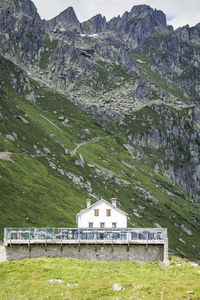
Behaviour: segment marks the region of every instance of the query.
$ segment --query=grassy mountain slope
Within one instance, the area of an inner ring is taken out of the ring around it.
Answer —
[[[194,259],[199,259],[198,249],[199,225],[199,203],[195,203],[190,197],[167,179],[155,171],[152,166],[144,163],[144,159],[139,148],[134,152],[129,141],[127,129],[112,123],[102,123],[93,119],[78,107],[68,101],[65,97],[46,88],[41,86],[25,74],[17,67],[1,57],[0,64],[0,76],[1,80],[0,99],[0,152],[10,152],[12,161],[0,159],[0,209],[1,213],[0,222],[0,229],[2,233],[4,227],[21,227],[36,226],[63,227],[76,226],[75,221],[76,214],[85,207],[85,201],[89,196],[94,201],[102,196],[108,200],[112,197],[116,197],[121,208],[129,214],[129,227],[150,227],[161,226],[169,228],[170,249],[178,253],[182,252]],[[144,126],[135,127],[135,132]]]
[[[0,263],[0,274],[1,278],[0,285],[0,298],[5,300],[10,299],[84,299],[146,299],[150,300],[163,299],[199,299],[200,295],[199,286],[200,272],[200,268],[192,266],[178,259],[171,260],[171,265],[167,268],[160,267],[158,263],[147,263],[141,264],[133,262],[95,262],[84,260],[57,258],[41,258],[39,259],[25,260]],[[113,291],[112,288],[115,283],[121,284],[122,291]],[[53,279],[61,280],[61,282],[49,283]]]

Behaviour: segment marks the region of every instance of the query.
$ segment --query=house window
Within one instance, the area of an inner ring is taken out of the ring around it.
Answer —
[[[94,212],[94,216],[99,216],[99,209],[95,209]]]
[[[115,222],[112,223],[112,228],[117,228],[117,223]]]
[[[106,212],[106,216],[109,216],[107,217],[111,216],[111,209],[107,209]]]
[[[100,224],[100,228],[105,228],[105,223],[101,222]]]
[[[89,228],[93,228],[93,223],[91,222],[89,222]]]

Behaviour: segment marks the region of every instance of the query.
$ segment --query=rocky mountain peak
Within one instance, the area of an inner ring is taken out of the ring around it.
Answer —
[[[151,6],[147,5],[137,5],[133,6],[130,12],[131,15],[132,13],[132,16],[143,16],[150,13],[158,13],[156,12],[160,13],[165,16],[165,14],[163,12],[156,9],[153,9]]]
[[[54,18],[48,21],[47,20],[48,27],[49,25],[50,30],[60,29],[79,30],[80,30],[80,23],[74,11],[73,7],[69,7]]]
[[[94,33],[98,33],[101,32],[106,29],[106,18],[104,17],[100,14],[98,14],[87,21],[82,23],[82,30],[86,32]]]
[[[133,7],[130,12],[125,12],[122,17],[114,18],[107,25],[112,28],[117,28],[125,37],[128,40],[130,47],[135,48],[142,44],[150,36],[155,33],[160,32],[167,31],[171,31],[174,29],[170,26],[167,26],[166,15],[162,11],[154,9],[149,6],[145,5],[139,5]]]
[[[195,45],[199,46],[200,44],[200,23],[198,23],[198,24],[192,27],[191,27],[188,25],[182,26],[184,27],[178,28],[176,31],[177,36],[178,34],[179,39],[188,42],[190,42]]]
[[[129,14],[129,18],[139,18],[143,19],[147,18],[151,18],[152,24],[153,26],[157,26],[165,28],[167,25],[166,16],[161,10],[157,10],[150,7],[151,6],[143,5],[137,5],[139,6],[134,6]]]

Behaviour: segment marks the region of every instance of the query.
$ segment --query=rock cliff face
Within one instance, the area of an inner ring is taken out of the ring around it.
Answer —
[[[199,152],[199,143],[200,139],[199,132],[199,126],[200,110],[196,107],[192,107],[179,110],[163,105],[153,105],[143,108],[140,112],[140,117],[142,114],[142,121],[138,125],[139,120],[137,112],[133,121],[126,123],[129,131],[128,139],[142,154],[145,161],[155,168],[155,170],[160,172],[190,194],[194,198],[200,202],[200,193]]]
[[[104,32],[106,29],[106,19],[104,16],[103,18],[101,14],[99,14],[95,16],[94,17],[87,21],[82,23],[81,27],[83,32],[88,33],[94,34],[95,33]]]
[[[42,42],[46,36],[43,22],[42,22],[35,6],[30,0],[26,0],[12,1],[2,0],[0,6],[0,35],[1,51],[9,57],[19,57],[20,61],[24,63],[30,60],[32,60],[37,56],[42,44]]]
[[[199,79],[200,69],[200,52],[199,48],[200,40],[200,25],[198,24],[191,28],[187,26],[180,28],[173,32],[166,35],[158,34],[149,38],[138,51],[143,55],[148,56],[148,63],[152,70],[160,74],[161,77],[170,83],[174,87],[182,89],[184,92],[186,97],[189,97],[191,102],[198,102],[199,100],[200,83]]]
[[[61,31],[70,30],[76,30],[80,31],[80,23],[76,16],[76,15],[73,8],[71,7],[70,7],[64,11],[54,18],[53,19],[46,22],[48,28],[52,31],[61,30]]]
[[[154,10],[149,6],[143,5],[139,5],[132,8],[131,12],[125,12],[122,17],[114,18],[107,24],[113,29],[117,28],[121,32],[123,36],[128,42],[129,45],[133,48],[140,46],[150,36],[155,33],[161,32],[166,33],[171,31],[174,29],[170,26],[167,26],[166,21],[166,16],[162,11]]]

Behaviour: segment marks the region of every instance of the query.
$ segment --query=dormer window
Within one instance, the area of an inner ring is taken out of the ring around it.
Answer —
[[[107,209],[106,211],[106,215],[107,217],[111,216],[111,209]]]
[[[99,209],[94,209],[94,216],[99,216]]]

